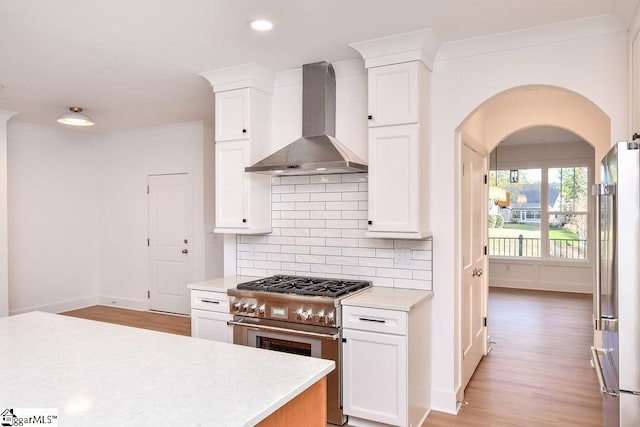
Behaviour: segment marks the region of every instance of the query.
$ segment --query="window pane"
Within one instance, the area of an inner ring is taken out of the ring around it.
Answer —
[[[585,212],[588,210],[588,167],[568,167],[566,168],[550,168],[548,171],[549,192],[548,197],[549,207],[549,211],[562,212],[570,211]]]
[[[507,201],[498,201],[490,200],[489,223],[489,255],[519,257],[540,257],[541,191],[541,169],[519,169],[515,175],[508,170],[490,171],[490,187],[497,187],[505,189],[507,193]],[[517,182],[511,182],[511,177],[517,176]]]
[[[549,215],[549,256],[552,258],[559,258],[577,260],[582,260],[587,259],[587,215]]]

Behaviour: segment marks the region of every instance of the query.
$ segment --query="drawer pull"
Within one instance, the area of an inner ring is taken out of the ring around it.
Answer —
[[[200,299],[200,301],[205,303],[220,304],[220,301],[204,299]]]
[[[362,321],[372,322],[379,323],[386,323],[386,321],[384,320],[378,319],[374,319],[362,317],[360,317],[359,320]]]

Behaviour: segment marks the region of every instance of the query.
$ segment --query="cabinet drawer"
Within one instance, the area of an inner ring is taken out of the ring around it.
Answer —
[[[229,313],[229,300],[227,294],[222,292],[213,292],[197,290],[191,290],[191,308],[224,313]]]
[[[352,329],[400,335],[407,335],[407,313],[403,311],[388,310],[362,307],[348,306],[343,306],[342,310],[343,322],[343,327],[347,329]]]

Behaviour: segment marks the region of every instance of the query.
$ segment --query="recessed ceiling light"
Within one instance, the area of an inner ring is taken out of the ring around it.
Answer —
[[[257,19],[249,22],[248,25],[253,29],[257,31],[268,31],[272,29],[274,25],[273,24],[273,23],[267,20],[261,19]]]

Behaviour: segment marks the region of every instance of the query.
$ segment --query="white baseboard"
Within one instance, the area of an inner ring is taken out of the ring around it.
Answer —
[[[12,310],[9,315],[15,315],[33,311],[40,311],[54,313],[58,313],[82,308],[98,304],[98,297],[94,296],[92,297],[88,297],[72,300],[37,306],[22,309]]]
[[[431,389],[431,411],[434,411],[457,415],[459,407],[457,401],[456,392],[452,391],[441,390],[435,389]]]
[[[107,306],[129,309],[141,311],[148,311],[148,304],[146,300],[133,299],[129,299],[116,297],[103,296],[99,296],[97,299],[97,304]]]
[[[527,281],[519,282],[511,280],[500,280],[492,279],[489,287],[495,287],[519,289],[547,291],[578,293],[583,293],[592,294],[592,285],[589,284],[558,282],[533,282]]]

